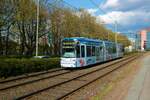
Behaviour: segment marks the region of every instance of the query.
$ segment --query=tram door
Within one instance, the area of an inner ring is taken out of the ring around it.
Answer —
[[[102,45],[99,47],[100,51],[100,61],[104,61],[104,46]]]
[[[101,45],[100,47],[96,47],[96,61],[98,62],[102,62],[104,59],[103,47]]]
[[[86,63],[85,54],[86,54],[85,49],[85,45],[81,45],[80,48],[81,53],[80,57],[81,57],[80,61],[80,65],[83,66],[87,65],[86,64],[85,61]]]
[[[85,58],[85,45],[81,45],[81,58]]]
[[[99,47],[96,47],[96,62],[100,62],[100,52]]]

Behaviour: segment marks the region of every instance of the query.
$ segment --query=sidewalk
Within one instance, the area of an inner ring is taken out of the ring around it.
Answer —
[[[146,57],[145,57],[142,62],[141,70],[139,72],[135,77],[135,78],[132,83],[127,96],[125,100],[150,100],[150,55]]]

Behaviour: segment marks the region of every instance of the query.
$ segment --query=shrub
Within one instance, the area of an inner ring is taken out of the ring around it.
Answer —
[[[47,59],[18,59],[14,58],[16,59],[10,58],[12,59],[7,58],[9,59],[0,59],[0,77],[2,77],[6,78],[6,77],[19,75],[27,73],[35,72],[39,71],[46,70],[58,67],[60,67],[60,60],[56,58],[50,59],[51,58]]]

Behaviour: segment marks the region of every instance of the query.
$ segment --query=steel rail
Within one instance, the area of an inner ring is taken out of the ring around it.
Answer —
[[[32,80],[25,82],[13,85],[8,86],[1,88],[0,87],[0,91],[6,90],[12,88],[13,88],[24,85],[33,83],[39,81],[46,79],[51,78],[65,74],[73,72],[74,71],[66,71],[68,72],[59,73],[61,74],[51,75],[46,77],[33,80]]]
[[[13,81],[20,80],[21,79],[33,77],[45,74],[53,72],[55,72],[59,71],[64,70],[64,68],[61,68],[57,69],[51,70],[39,72],[31,74],[22,75],[22,76],[15,77],[11,79],[2,80],[1,79],[0,84],[2,84]]]

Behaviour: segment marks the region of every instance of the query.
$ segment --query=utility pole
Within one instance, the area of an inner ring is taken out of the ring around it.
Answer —
[[[115,43],[119,42],[117,40],[117,29],[118,25],[117,27],[117,21],[115,21]]]
[[[116,19],[114,25],[115,23],[115,37],[116,49],[117,51],[116,54],[118,58],[118,54],[119,50],[118,52],[119,49],[117,45],[117,41],[118,43],[117,38],[117,22]]]
[[[109,31],[107,34],[107,39],[109,42]]]
[[[38,32],[39,28],[39,0],[37,0],[37,21],[36,34],[36,56],[38,56],[38,34],[39,30]]]

